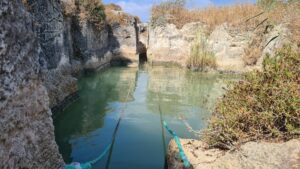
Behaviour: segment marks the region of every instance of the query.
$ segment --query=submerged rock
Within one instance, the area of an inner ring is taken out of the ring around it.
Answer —
[[[281,143],[257,142],[250,142],[246,143],[236,150],[231,152],[229,151],[224,151],[217,149],[207,149],[207,145],[203,142],[197,140],[185,139],[181,139],[182,144],[186,155],[192,165],[194,169],[254,169],[252,168],[259,169],[257,168],[266,169],[300,169],[300,140],[296,139]],[[179,169],[183,168],[183,165],[179,158],[177,144],[172,140],[169,145],[168,156],[168,165],[169,169]]]

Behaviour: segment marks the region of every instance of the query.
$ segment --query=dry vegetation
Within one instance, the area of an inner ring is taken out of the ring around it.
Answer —
[[[64,16],[74,16],[76,13],[77,8],[76,5],[75,0],[62,0],[61,3],[62,8]]]
[[[175,24],[179,28],[180,28],[187,23],[194,22],[202,22],[212,28],[225,22],[234,24],[247,19],[247,17],[253,16],[259,12],[257,6],[248,4],[240,5],[225,7],[209,7],[205,9],[199,9],[189,10],[184,7],[181,3],[171,3],[165,2],[152,8],[152,25],[156,26],[157,25],[161,25],[167,23],[171,23]]]
[[[113,10],[118,11],[122,11],[122,9],[119,5],[112,3],[105,5],[105,10],[111,10],[109,11]]]
[[[102,28],[105,24],[106,17],[105,12],[105,8],[101,0],[79,0],[80,12],[79,17],[80,15],[80,20],[87,20],[90,22],[94,23],[97,27]]]
[[[185,7],[185,0],[167,0],[158,5],[154,6],[152,10],[151,26],[162,26],[168,23],[176,24],[177,28],[181,28],[186,24],[192,22],[201,22],[209,28],[206,33],[209,34],[218,26],[225,23],[237,31],[250,31],[254,33],[254,35],[246,50],[243,58],[245,65],[255,65],[261,56],[266,44],[265,34],[269,33],[275,26],[281,24],[288,28],[290,33],[288,36],[292,43],[300,49],[300,1],[298,0],[281,1],[271,0],[258,0],[256,4],[240,4],[232,6],[222,7],[216,7],[212,6],[204,9],[198,9],[190,10]]]
[[[194,22],[202,22],[208,26],[212,30],[217,26],[225,22],[231,25],[236,26],[240,26],[242,25],[256,29],[255,28],[264,21],[267,21],[274,24],[279,23],[288,22],[292,22],[299,25],[299,1],[289,1],[288,3],[284,3],[279,1],[269,0],[258,1],[257,4],[240,4],[232,6],[220,7],[216,7],[212,6],[204,9],[198,9],[190,10],[184,7],[185,0],[168,0],[152,8],[152,18],[151,20],[152,26],[162,25],[166,23],[171,23],[175,24],[179,28],[180,28],[187,23]]]
[[[123,12],[121,7],[117,5],[112,3],[110,4],[104,5],[101,0],[68,0],[66,1],[62,1],[63,12],[65,16],[73,16],[78,15],[79,19],[80,22],[84,22],[87,21],[91,22],[96,25],[99,29],[101,29],[107,24],[119,24],[128,25],[132,20],[132,18],[135,18],[139,23],[140,21],[138,17],[133,17],[128,14],[124,12]]]
[[[292,50],[291,46],[286,46],[278,51],[274,58],[266,57],[263,64],[263,72],[253,72],[246,75],[244,80],[236,84],[231,88],[217,105],[214,113],[210,121],[209,127],[203,136],[205,141],[212,147],[230,149],[239,144],[250,140],[265,139],[286,140],[300,136],[300,65],[300,53]]]
[[[271,1],[269,1],[269,5],[263,4],[259,7],[266,6],[270,6],[270,9],[265,9],[260,13],[253,18],[249,18],[255,22],[252,22],[250,29],[252,31],[256,34],[250,43],[248,49],[246,49],[245,54],[243,58],[246,65],[252,65],[256,64],[257,60],[261,55],[263,50],[269,42],[265,41],[268,39],[264,39],[265,35],[271,31],[277,25],[281,24],[285,27],[289,29],[290,34],[288,34],[290,41],[296,46],[300,47],[300,1],[290,1],[289,3],[275,2],[271,5]],[[272,37],[275,38],[277,37]]]
[[[127,25],[131,23],[132,18],[134,18],[139,24],[140,20],[139,18],[135,16],[135,17],[130,16],[130,15],[124,12],[123,12],[121,7],[115,4],[111,4],[113,3],[106,5],[105,6],[105,12],[107,17],[106,18],[108,23],[112,25],[117,23],[118,24]]]

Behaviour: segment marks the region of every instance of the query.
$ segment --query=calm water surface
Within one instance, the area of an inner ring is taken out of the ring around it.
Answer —
[[[196,138],[198,137],[188,131],[182,119],[186,120],[196,131],[205,128],[212,109],[217,99],[224,92],[222,88],[228,81],[237,79],[237,77],[225,75],[211,75],[192,72],[176,68],[156,67],[147,69],[127,68],[111,68],[103,72],[85,76],[79,80],[79,91],[80,99],[75,102],[57,116],[54,121],[56,140],[59,146],[60,151],[66,163],[69,163],[73,161],[82,162],[90,161],[99,155],[112,140],[112,136],[121,112],[124,108],[124,115],[117,133],[109,165],[109,169],[163,169],[165,164],[164,146],[163,141],[159,107],[161,107],[162,114],[162,118],[167,121],[170,127],[175,130],[180,137],[189,138]],[[107,164],[108,154],[103,159],[96,164],[93,168],[98,169],[103,169]],[[166,144],[170,141],[171,137],[168,133],[165,133]]]

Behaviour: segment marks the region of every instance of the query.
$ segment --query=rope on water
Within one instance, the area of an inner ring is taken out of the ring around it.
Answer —
[[[112,154],[113,148],[115,141],[116,135],[120,125],[120,123],[124,115],[125,110],[127,106],[127,102],[130,94],[131,89],[133,85],[130,85],[126,98],[120,113],[120,117],[119,118],[116,126],[113,133],[112,139],[112,143],[108,145],[106,149],[102,152],[102,154],[93,160],[85,163],[81,164],[77,162],[74,162],[68,165],[64,166],[64,169],[92,169],[92,165],[96,164],[99,161],[109,152],[108,159],[107,159],[105,168],[108,169],[109,167]]]
[[[106,163],[105,168],[108,169],[109,169],[111,158],[112,154],[115,141],[117,132],[119,128],[120,124],[121,121],[125,113],[125,109],[127,108],[127,104],[130,93],[130,92],[132,89],[134,85],[134,83],[133,83],[129,86],[128,91],[125,99],[125,103],[124,103],[120,113],[120,117],[119,118],[113,134],[112,139],[112,145],[110,150],[109,153]]]
[[[177,136],[176,132],[175,132],[169,128],[166,122],[167,121],[163,121],[163,124],[165,128],[173,137],[175,139],[175,143],[176,143],[179,150],[179,153],[180,157],[182,160],[185,168],[189,168],[190,167],[190,163],[185,154],[183,150],[183,148],[180,141],[178,136]]]
[[[107,152],[111,149],[111,145],[110,143],[100,156],[93,160],[89,162],[89,163],[93,165],[94,164],[101,160],[105,155],[106,153],[107,155]]]
[[[77,162],[74,162],[70,164],[65,166],[64,169],[90,169],[92,168],[92,164],[93,165],[102,159],[107,153],[110,149],[111,148],[111,144],[109,144],[105,149],[98,157],[91,161],[81,164]]]
[[[160,103],[159,105],[160,119],[161,124],[162,136],[163,151],[164,155],[163,153],[164,157],[164,169],[167,169],[168,168],[167,165],[166,150],[167,150],[166,146],[165,133],[163,125],[163,120],[161,108]]]
[[[117,132],[118,129],[120,125],[121,120],[121,116],[118,121],[115,129],[113,133],[112,140],[112,145],[110,150],[109,153],[106,163],[105,168],[108,169],[109,169],[110,162],[113,150],[114,145]]]
[[[197,137],[202,136],[200,135],[204,134],[199,131],[194,130],[192,127],[187,121],[183,115],[182,114],[179,118],[179,120],[181,120],[187,129],[191,134],[193,134]]]

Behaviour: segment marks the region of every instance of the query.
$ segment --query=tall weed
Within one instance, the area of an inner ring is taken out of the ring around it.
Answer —
[[[201,31],[199,31],[198,30],[197,35],[192,45],[191,46],[190,56],[188,60],[187,61],[187,67],[193,70],[197,70],[204,71],[208,69],[209,68],[215,68],[216,66],[216,59],[213,53],[209,51],[208,50],[207,39]]]

